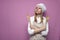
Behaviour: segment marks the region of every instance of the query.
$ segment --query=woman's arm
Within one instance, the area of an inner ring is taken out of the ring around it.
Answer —
[[[49,31],[49,26],[47,21],[46,26],[46,30],[45,30],[40,33],[44,36],[48,36],[47,35]]]
[[[39,27],[35,27],[31,25],[30,27],[33,29],[34,29],[34,33],[37,33],[42,31],[46,29],[46,27],[45,26],[38,28]]]
[[[34,33],[40,32],[46,30],[46,18],[44,16],[43,25],[43,26],[39,28],[40,27],[36,27],[30,24],[30,26],[33,30],[34,28]]]
[[[28,22],[28,34],[30,35],[34,34],[34,29],[31,29],[30,24],[30,22]]]
[[[42,27],[37,27],[33,25],[30,23],[30,28],[33,29],[34,29],[34,33],[40,32],[46,29],[46,26],[45,28],[44,23]]]
[[[39,32],[46,29],[45,28],[44,26],[40,28],[36,27],[30,24],[33,22],[29,23],[30,25],[28,29],[28,31],[31,35],[32,34]],[[30,22],[30,18],[31,17],[27,16],[28,21]],[[32,20],[32,19],[31,18],[31,20]],[[33,30],[32,31],[32,29],[33,29]],[[31,32],[32,32],[32,33],[31,34]]]

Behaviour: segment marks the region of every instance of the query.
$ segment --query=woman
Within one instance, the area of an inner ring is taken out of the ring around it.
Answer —
[[[46,10],[46,8],[44,4],[42,3],[38,4],[37,3],[34,13],[35,11],[35,15],[29,18],[29,16],[28,19],[29,19],[28,26],[28,32],[30,36],[30,40],[46,40],[46,37],[48,33],[48,23],[46,19],[47,18],[43,16],[43,14]]]

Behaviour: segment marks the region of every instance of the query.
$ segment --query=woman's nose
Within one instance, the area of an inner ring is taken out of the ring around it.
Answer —
[[[34,10],[36,11],[40,10],[38,9],[38,8]]]

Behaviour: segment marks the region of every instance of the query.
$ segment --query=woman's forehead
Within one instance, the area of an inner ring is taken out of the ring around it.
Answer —
[[[41,10],[41,7],[37,6],[34,8],[40,8]]]
[[[42,8],[40,6],[36,5],[35,8]]]

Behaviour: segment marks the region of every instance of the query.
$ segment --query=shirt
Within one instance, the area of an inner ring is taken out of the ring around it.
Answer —
[[[46,18],[44,16],[43,19],[43,24],[39,22],[41,22],[41,18],[40,17],[36,17],[37,19],[37,24],[34,20],[34,16],[30,17],[30,22],[28,22],[28,34],[33,35],[34,33],[34,29],[31,29],[30,27],[30,23],[33,25],[35,25],[35,27],[42,27],[44,23],[44,26],[46,26],[46,30],[42,31],[41,34],[42,35],[46,36],[48,33],[48,29],[49,31],[48,26],[48,22],[46,22]]]

